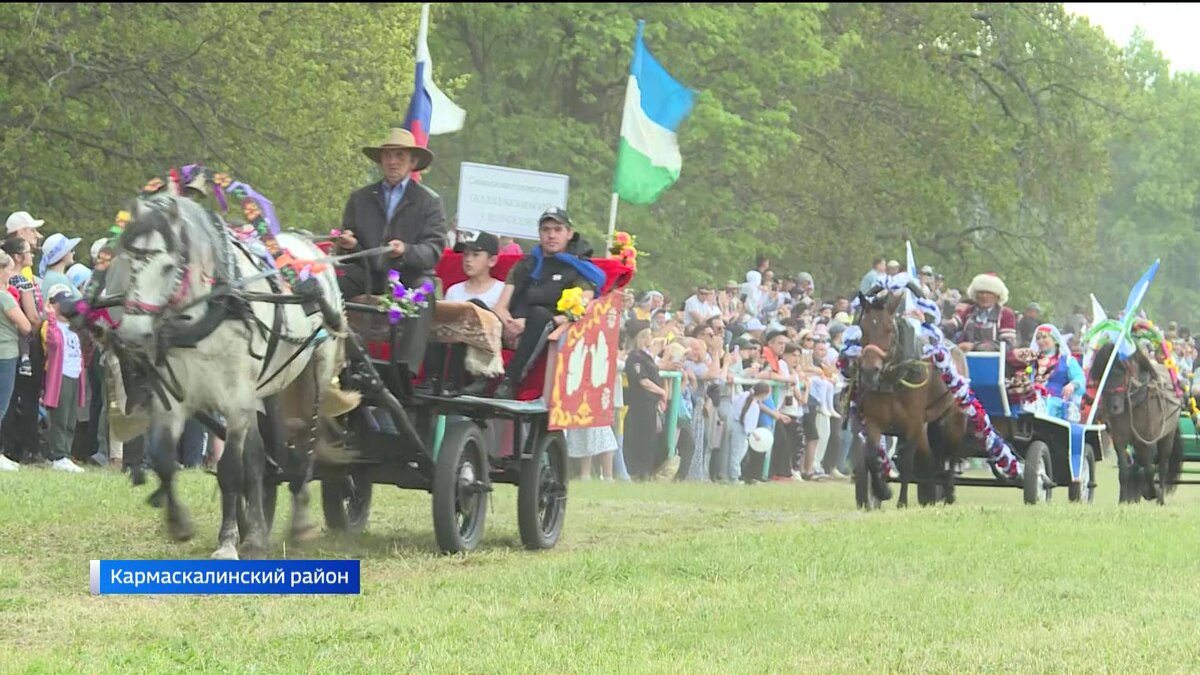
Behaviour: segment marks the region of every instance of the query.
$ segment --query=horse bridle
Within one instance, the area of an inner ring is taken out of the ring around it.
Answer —
[[[165,315],[167,310],[180,306],[187,297],[190,287],[190,278],[188,265],[180,259],[186,257],[178,254],[172,254],[176,259],[177,271],[171,284],[171,290],[165,303],[156,304],[133,299],[132,294],[127,292],[124,309],[130,316],[143,315]],[[151,253],[134,249],[126,249],[135,260],[143,264],[139,267],[131,266],[129,280],[129,288],[136,288],[139,274],[145,270],[144,264]]]
[[[173,257],[176,270],[165,303],[149,303],[133,298],[133,294],[127,291],[123,309],[131,316],[159,316],[159,320],[167,320],[167,310],[179,307],[187,298],[191,289],[189,257],[187,251],[188,242],[185,228],[181,228],[175,242],[178,251],[170,250],[168,237],[159,233],[168,247],[164,252]],[[130,264],[128,284],[130,290],[138,287],[138,276],[145,271],[148,258],[160,252],[146,250],[127,244],[120,247],[133,259]]]
[[[1133,380],[1133,374],[1129,368],[1122,366],[1123,374],[1121,385],[1114,387],[1106,387],[1105,392],[1099,392],[1100,395],[1110,392],[1119,396],[1123,395],[1125,406],[1125,410],[1129,415],[1129,427],[1136,440],[1144,445],[1152,445],[1162,440],[1175,424],[1175,420],[1182,409],[1182,404],[1170,414],[1163,414],[1158,434],[1150,434],[1153,438],[1148,440],[1142,436],[1133,420],[1133,392],[1135,388]],[[1152,396],[1158,399],[1161,414],[1166,412],[1166,406],[1161,402],[1165,399],[1162,395],[1154,396],[1155,380],[1152,378],[1143,385],[1147,391],[1147,404]],[[1116,358],[1115,354],[1110,358]]]

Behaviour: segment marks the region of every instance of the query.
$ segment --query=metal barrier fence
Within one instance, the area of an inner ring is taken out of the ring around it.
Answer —
[[[665,434],[669,459],[676,455],[678,438],[678,426],[682,401],[682,372],[674,371],[664,371],[659,374],[670,387],[670,398],[666,417],[664,421]],[[772,397],[777,409],[782,402],[788,383],[778,381],[753,378],[735,377],[733,382],[734,386],[753,386],[761,382],[766,383],[772,387]],[[767,481],[769,476],[772,449],[768,449],[764,456],[762,472],[762,480]],[[696,450],[702,454],[701,449]]]

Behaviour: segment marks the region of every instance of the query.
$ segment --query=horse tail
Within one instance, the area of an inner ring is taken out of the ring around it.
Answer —
[[[1176,426],[1175,432],[1172,436],[1172,442],[1171,453],[1168,462],[1166,481],[1166,489],[1168,494],[1174,492],[1176,486],[1182,474],[1183,463],[1184,459],[1184,450],[1181,430]]]

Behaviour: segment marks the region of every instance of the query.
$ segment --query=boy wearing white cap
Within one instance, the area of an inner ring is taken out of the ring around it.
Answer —
[[[83,471],[69,460],[69,456],[79,413],[86,403],[86,390],[80,386],[85,366],[81,338],[56,313],[58,302],[64,299],[76,300],[83,296],[65,272],[74,262],[73,251],[81,240],[55,233],[46,238],[39,268],[43,276],[42,289],[48,316],[44,338],[46,349],[46,374],[43,393],[43,403],[47,409],[50,424],[47,447],[53,467],[72,472]]]

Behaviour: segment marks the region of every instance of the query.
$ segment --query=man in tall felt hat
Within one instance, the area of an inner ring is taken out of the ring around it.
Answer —
[[[355,191],[350,197],[345,208],[338,245],[344,253],[387,245],[390,249],[386,253],[369,256],[346,265],[346,275],[339,278],[344,296],[352,297],[366,293],[379,294],[387,292],[387,272],[392,269],[399,270],[404,285],[412,287],[421,277],[431,276],[446,246],[446,217],[440,195],[411,177],[413,172],[425,170],[433,162],[433,153],[417,144],[411,132],[402,128],[393,128],[380,144],[361,148],[365,155],[381,167],[383,179]]]
[[[959,309],[952,321],[955,340],[963,351],[998,351],[1001,343],[1005,344],[1009,356],[1017,346],[1017,321],[1015,313],[1006,306],[1009,298],[1009,291],[1000,277],[993,273],[978,274],[968,287],[967,296],[971,303]]]

